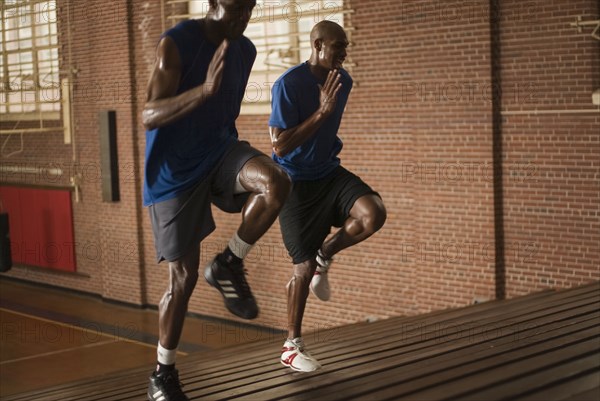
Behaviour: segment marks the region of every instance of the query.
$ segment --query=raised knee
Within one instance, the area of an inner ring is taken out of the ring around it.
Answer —
[[[282,207],[292,188],[292,183],[288,174],[279,166],[275,166],[272,170],[272,172],[270,176],[266,194],[272,206],[276,208],[280,208]]]
[[[290,177],[286,171],[280,166],[276,166],[274,170],[273,178],[277,191],[285,200],[291,191],[292,187],[292,182]]]
[[[380,230],[383,226],[387,218],[387,213],[383,203],[380,203],[370,211],[370,213],[363,218],[364,230],[372,234]]]

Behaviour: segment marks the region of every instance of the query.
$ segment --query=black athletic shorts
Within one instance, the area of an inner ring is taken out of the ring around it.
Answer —
[[[332,226],[341,227],[349,216],[350,211],[357,199],[368,194],[380,195],[373,190],[357,176],[339,165],[333,172],[323,179],[312,181],[298,181],[294,182],[292,191],[285,204],[279,216],[280,225],[284,243],[295,265],[314,258],[330,231]]]
[[[158,263],[163,260],[175,261],[187,254],[192,247],[197,246],[206,237],[215,230],[215,223],[212,215],[211,202],[227,213],[237,213],[241,211],[249,196],[249,192],[234,195],[234,188],[238,174],[247,161],[254,157],[264,154],[244,141],[238,141],[230,147],[227,152],[210,174],[193,188],[172,199],[157,203],[149,206],[150,219],[152,224]]]

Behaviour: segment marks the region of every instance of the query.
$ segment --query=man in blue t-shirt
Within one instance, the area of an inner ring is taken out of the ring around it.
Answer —
[[[198,279],[200,242],[215,229],[211,208],[211,202],[226,212],[242,212],[242,223],[223,252],[215,257],[203,272],[209,284],[219,290],[229,311],[242,318],[253,319],[258,315],[258,307],[246,280],[243,260],[252,247],[274,222],[290,190],[291,183],[287,173],[267,156],[250,146],[247,142],[239,141],[235,124],[256,53],[255,45],[243,35],[257,0],[210,0],[209,11],[205,19],[184,21],[164,33],[157,47],[157,58],[148,87],[148,97],[142,116],[146,130],[146,152],[143,199],[149,209],[158,261],[168,260],[170,278],[167,289],[159,305],[159,335],[157,368],[150,377],[148,396],[150,400],[187,400],[180,387],[175,359],[189,300]]]
[[[337,134],[352,84],[352,79],[342,67],[349,41],[342,27],[330,21],[322,21],[313,28],[310,36],[312,51],[309,61],[288,70],[275,82],[272,92],[272,113],[269,121],[274,160],[285,169],[293,180],[293,189],[279,216],[284,243],[293,260],[293,276],[287,285],[288,303],[288,337],[282,349],[281,363],[297,371],[312,371],[320,368],[320,363],[305,350],[301,331],[302,321],[309,289],[320,299],[326,301],[330,296],[327,274],[333,256],[342,250],[365,240],[382,227],[387,216],[381,197],[358,177],[342,167],[338,157],[343,145]],[[333,225],[341,228],[325,242]]]

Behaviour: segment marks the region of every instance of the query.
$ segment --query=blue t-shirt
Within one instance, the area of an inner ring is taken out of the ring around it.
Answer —
[[[252,66],[256,57],[256,48],[247,37],[231,41],[225,58],[225,65],[221,84],[217,93],[194,111],[170,125],[146,131],[145,171],[143,195],[144,206],[170,199],[191,188],[208,175],[229,148],[237,139],[238,135],[235,122],[238,116]],[[166,31],[162,37],[169,36],[177,46],[181,60],[181,76],[177,95],[204,83],[209,64],[217,48],[214,44],[207,40],[201,29],[201,20],[187,20]]]
[[[338,156],[342,148],[342,142],[337,135],[343,114],[353,82],[347,71],[340,69],[342,87],[339,91],[335,110],[320,127],[312,137],[284,157],[279,157],[273,153],[273,160],[282,166],[288,173],[293,181],[310,180],[317,180],[326,176],[336,168],[340,163]],[[324,85],[311,71],[308,63],[304,63],[288,69],[275,83],[272,89],[272,112],[268,125],[285,130],[297,126],[310,117],[320,106],[320,91],[318,84]]]

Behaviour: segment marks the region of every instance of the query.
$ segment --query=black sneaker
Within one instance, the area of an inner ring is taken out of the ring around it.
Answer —
[[[206,268],[204,273],[206,281],[215,288],[222,294],[226,308],[233,314],[244,319],[253,319],[257,317],[259,311],[254,297],[246,280],[243,262],[234,263],[225,263],[219,254]]]
[[[147,393],[149,401],[189,401],[189,398],[185,395],[181,389],[181,384],[178,375],[178,371],[175,369],[173,370],[157,374],[156,371],[150,376],[149,381],[148,393]]]

